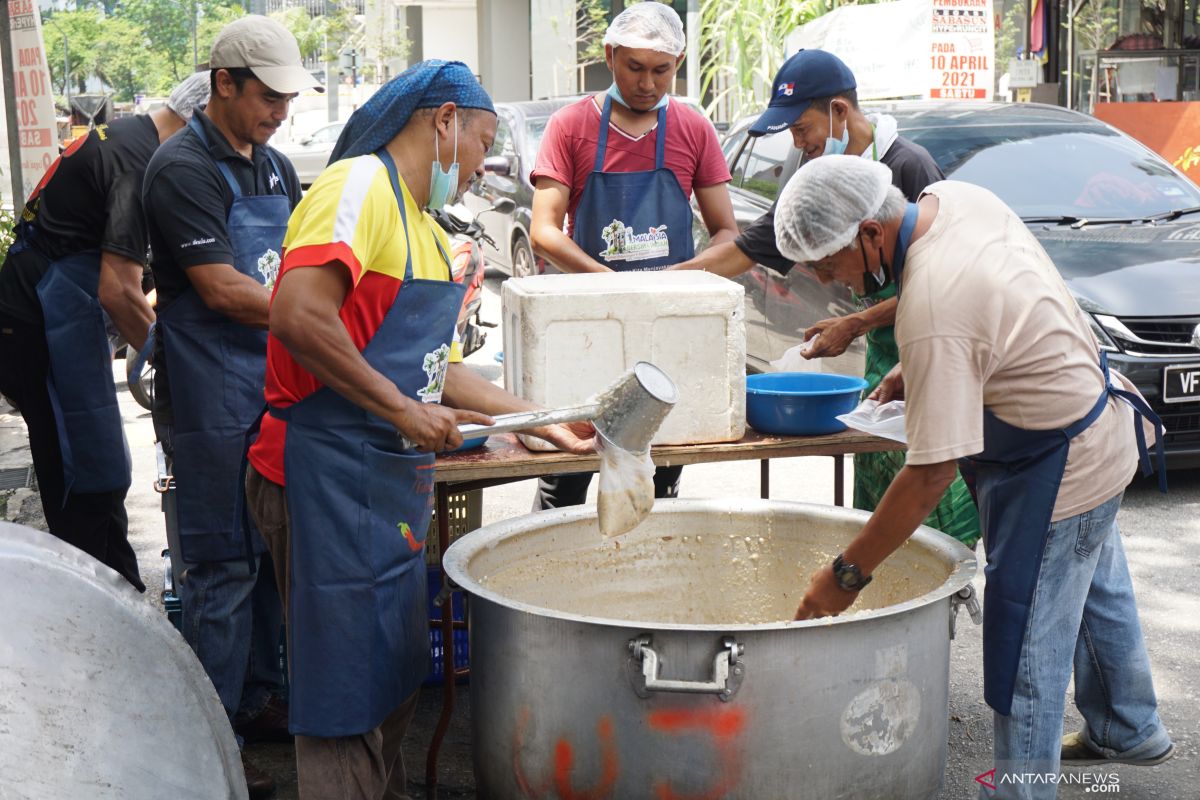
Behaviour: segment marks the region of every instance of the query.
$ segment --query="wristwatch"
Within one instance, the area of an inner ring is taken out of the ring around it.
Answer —
[[[853,564],[844,563],[843,556],[840,552],[834,560],[832,566],[834,575],[838,584],[843,590],[855,592],[859,591],[872,581],[872,576],[863,576],[859,567]]]

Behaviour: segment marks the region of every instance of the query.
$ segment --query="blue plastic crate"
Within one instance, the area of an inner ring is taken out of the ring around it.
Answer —
[[[438,567],[427,567],[428,594],[430,626],[429,637],[430,641],[431,671],[425,681],[426,685],[442,683],[444,679],[443,672],[443,660],[444,656],[443,635],[440,625],[442,609],[433,604],[442,588]],[[469,666],[469,648],[468,631],[464,629],[456,629],[453,633],[452,657],[455,669],[461,669]],[[465,599],[462,591],[453,591],[450,596],[453,620],[461,622],[465,620]],[[467,678],[463,677],[458,680],[463,683]]]

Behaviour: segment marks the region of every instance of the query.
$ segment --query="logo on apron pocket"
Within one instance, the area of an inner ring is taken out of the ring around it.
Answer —
[[[620,220],[615,219],[602,229],[601,236],[607,246],[606,250],[599,255],[610,261],[636,261],[668,257],[670,253],[667,224],[649,227],[646,233],[639,234]]]
[[[425,355],[423,361],[423,369],[427,376],[428,384],[416,393],[424,403],[440,402],[443,392],[446,372],[449,362],[450,348],[448,344],[443,344],[435,350]]]
[[[279,254],[272,249],[268,249],[257,261],[257,268],[264,280],[264,285],[269,291],[273,290],[278,274],[281,261]]]

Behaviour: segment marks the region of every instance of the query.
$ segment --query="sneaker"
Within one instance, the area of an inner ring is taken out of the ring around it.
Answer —
[[[250,800],[266,800],[276,792],[276,784],[273,778],[246,760],[243,752],[242,760],[247,789]]]
[[[288,729],[288,705],[284,701],[272,696],[259,714],[249,721],[235,725],[235,730],[243,739],[246,744],[261,742],[290,742],[293,738]]]
[[[1142,758],[1126,758],[1108,757],[1090,747],[1080,731],[1062,736],[1061,760],[1062,766],[1087,766],[1117,763],[1138,766],[1155,766],[1168,760],[1173,756],[1175,748],[1171,742],[1162,752],[1154,756]]]

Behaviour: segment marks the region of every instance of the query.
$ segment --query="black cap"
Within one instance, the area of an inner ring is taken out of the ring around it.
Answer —
[[[778,133],[792,125],[810,105],[813,99],[827,97],[857,89],[853,73],[838,57],[826,51],[815,49],[799,51],[785,62],[776,75],[773,83],[771,98],[767,109],[749,129],[750,136]]]

